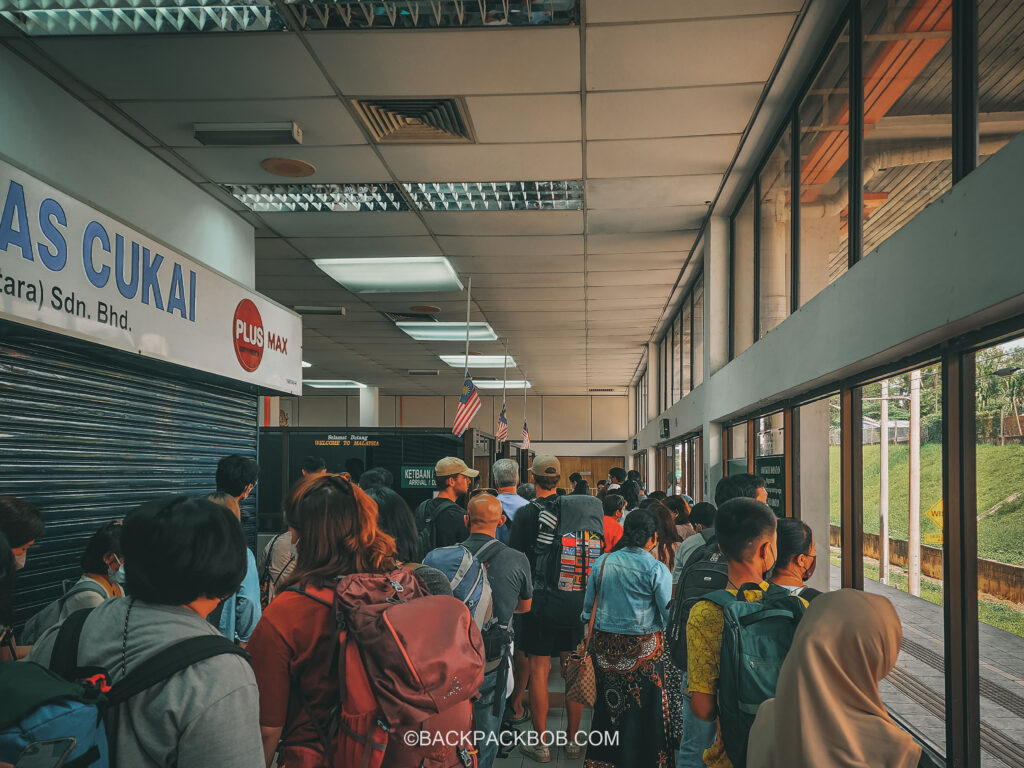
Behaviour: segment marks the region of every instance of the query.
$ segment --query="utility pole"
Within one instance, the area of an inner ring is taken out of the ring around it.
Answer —
[[[889,519],[888,496],[889,489],[888,464],[888,403],[889,387],[888,380],[883,380],[881,384],[880,413],[880,460],[879,493],[879,582],[883,584],[889,584]]]
[[[908,592],[916,597],[920,595],[921,550],[920,535],[920,413],[921,372],[918,368],[910,373],[910,423],[909,446],[909,493],[908,526]]]

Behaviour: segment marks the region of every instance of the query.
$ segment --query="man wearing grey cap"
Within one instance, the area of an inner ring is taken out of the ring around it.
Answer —
[[[468,495],[473,479],[479,475],[478,471],[468,467],[463,460],[456,457],[444,457],[435,466],[435,481],[438,492],[436,498],[426,500],[418,506],[415,512],[416,523],[421,545],[420,559],[433,549],[458,544],[470,534],[465,523],[465,508],[458,503]]]

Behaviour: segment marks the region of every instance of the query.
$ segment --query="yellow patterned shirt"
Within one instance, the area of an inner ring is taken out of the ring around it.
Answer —
[[[688,678],[687,685],[688,691],[716,695],[720,670],[721,648],[724,625],[724,616],[721,607],[707,600],[702,600],[694,605],[690,612],[687,623],[687,646]],[[725,751],[720,729],[716,742],[704,752],[704,764],[713,768],[734,768]],[[762,591],[749,590],[745,592],[747,601],[761,600]],[[767,590],[769,585],[761,581],[760,590]],[[734,596],[737,589],[728,589]]]

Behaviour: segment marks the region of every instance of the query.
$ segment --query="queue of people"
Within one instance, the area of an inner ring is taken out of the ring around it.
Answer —
[[[894,667],[901,640],[899,619],[886,599],[849,590],[825,595],[806,586],[818,557],[812,531],[801,521],[779,520],[765,503],[764,481],[750,474],[726,477],[716,486],[715,503],[689,504],[683,497],[643,492],[642,483],[615,467],[594,498],[580,476],[571,494],[558,495],[562,467],[555,456],[535,456],[525,493],[517,462],[502,458],[490,468],[495,488],[480,488],[479,473],[457,458],[445,457],[436,464],[437,496],[411,511],[384,469],[366,470],[356,481],[310,457],[284,503],[285,532],[270,540],[260,571],[241,531],[239,504],[257,484],[258,465],[244,456],[222,459],[211,497],[171,497],[144,503],[121,520],[104,524],[91,538],[81,559],[82,575],[62,597],[29,622],[21,642],[13,635],[12,584],[30,549],[46,533],[41,512],[21,499],[0,496],[0,645],[10,663],[22,657],[76,680],[99,669],[111,702],[104,718],[113,766],[215,765],[219,768],[377,766],[491,767],[502,749],[515,745],[530,760],[545,764],[554,758],[549,680],[556,656],[566,685],[566,756],[592,768],[716,768],[866,765],[905,768],[930,765],[919,746],[887,715],[877,684]],[[580,698],[575,661],[581,653],[593,671],[593,696]],[[753,647],[761,654],[758,665],[740,664]],[[584,704],[594,707],[590,728],[582,728]],[[617,738],[587,740],[588,730]]]

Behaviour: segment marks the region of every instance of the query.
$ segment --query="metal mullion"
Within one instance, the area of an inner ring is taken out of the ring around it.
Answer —
[[[736,257],[735,248],[735,213],[730,219],[729,265],[729,288],[728,329],[728,359],[732,360],[735,356],[735,345],[734,341],[736,305],[735,276]]]
[[[757,342],[760,338],[760,253],[761,231],[761,200],[760,169],[755,177],[752,190],[754,207],[753,259],[753,305],[752,321],[753,327],[752,344]]]
[[[696,279],[690,291],[690,337],[689,354],[690,358],[689,375],[689,391],[692,392],[695,387],[694,382],[695,362],[696,358],[695,329],[696,324],[695,319],[695,295]],[[703,318],[701,326],[703,327]]]
[[[747,468],[748,473],[753,474],[755,470],[755,453],[754,449],[755,437],[755,420],[752,418],[746,422],[747,428],[746,450]]]
[[[861,387],[841,389],[840,396],[841,418],[841,503],[840,518],[841,540],[841,587],[846,588],[864,589],[863,566],[863,427]]]
[[[797,476],[798,456],[798,442],[796,438],[796,432],[797,414],[794,408],[783,409],[783,434],[784,472],[785,504],[784,513],[787,518],[799,518],[799,507],[797,503],[795,477]]]
[[[981,765],[980,728],[977,537],[975,393],[976,375],[974,354],[954,351],[942,356],[942,479],[944,507],[943,514],[943,599],[945,658],[946,742],[947,767],[958,768]]]
[[[731,439],[732,430],[731,426],[724,426],[722,437],[723,471],[723,477],[727,477],[729,473],[729,460],[731,459],[732,445],[732,437]]]
[[[791,127],[791,177],[790,181],[791,195],[790,260],[791,280],[790,289],[791,293],[790,310],[791,314],[796,312],[800,308],[799,297],[800,282],[799,278],[800,230],[800,157],[799,108],[798,103],[794,105],[790,119]]]
[[[849,70],[849,130],[848,183],[849,187],[848,226],[848,268],[852,268],[862,257],[863,235],[863,128],[864,124],[863,37],[861,0],[853,0],[850,7],[849,35],[850,45]]]
[[[953,70],[952,95],[953,162],[952,166],[953,184],[957,183],[977,167],[979,138],[978,131],[978,13],[977,0],[953,0],[952,65]]]

